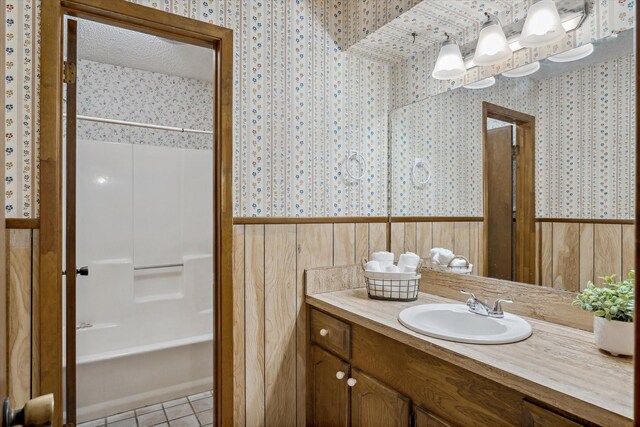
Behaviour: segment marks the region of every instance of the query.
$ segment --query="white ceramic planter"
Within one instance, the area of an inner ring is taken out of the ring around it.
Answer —
[[[633,356],[634,338],[634,322],[608,321],[604,317],[594,316],[594,325],[595,343],[599,348],[608,352],[615,356],[622,355],[629,356]]]

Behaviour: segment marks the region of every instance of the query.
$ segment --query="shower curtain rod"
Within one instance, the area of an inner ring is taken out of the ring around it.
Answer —
[[[213,131],[200,130],[194,129],[175,127],[165,126],[135,122],[120,120],[110,119],[90,116],[78,115],[75,117],[80,120],[105,123],[138,127],[155,129],[179,132],[188,133],[204,134],[213,135]]]

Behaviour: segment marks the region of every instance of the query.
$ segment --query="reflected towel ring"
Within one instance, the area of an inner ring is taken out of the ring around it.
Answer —
[[[411,173],[411,178],[414,185],[419,186],[423,186],[427,184],[430,180],[432,176],[431,172],[427,170],[426,169],[426,164],[423,159],[419,158],[417,158],[413,166]],[[416,171],[418,167],[423,167],[427,174],[427,178],[421,181],[416,178]]]
[[[359,181],[363,179],[366,173],[366,160],[362,154],[355,150],[353,150],[346,158],[345,166],[346,174],[353,180]],[[351,172],[349,165],[352,160],[354,160],[358,163],[359,169],[362,173],[358,176],[354,176]]]

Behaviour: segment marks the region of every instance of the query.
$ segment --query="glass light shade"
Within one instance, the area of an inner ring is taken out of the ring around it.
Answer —
[[[501,74],[506,77],[513,78],[522,77],[530,75],[534,73],[540,69],[540,64],[538,61],[531,63],[521,67],[516,68],[507,72]]]
[[[561,21],[557,8],[553,0],[541,0],[533,5],[529,8],[519,41],[520,45],[529,48],[534,48],[558,42],[566,37],[566,33]]]
[[[499,22],[494,21],[485,25],[480,32],[474,56],[474,64],[481,66],[487,66],[495,64],[505,60],[511,56],[512,52],[503,30]]]
[[[496,81],[494,77],[489,77],[464,86],[464,88],[469,89],[482,89],[490,87],[494,85]]]
[[[463,77],[466,71],[465,65],[461,53],[459,46],[455,42],[448,41],[443,44],[440,50],[432,75],[433,78],[440,80],[457,79]]]
[[[549,57],[548,60],[555,62],[570,62],[579,60],[587,57],[594,52],[594,48],[593,44],[589,43],[578,47],[564,52],[554,56]]]

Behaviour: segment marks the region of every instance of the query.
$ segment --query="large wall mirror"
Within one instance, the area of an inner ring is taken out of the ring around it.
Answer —
[[[445,248],[470,260],[472,274],[577,291],[604,275],[625,276],[634,266],[635,132],[635,61],[632,29],[594,42],[593,47],[563,63],[546,59],[532,65],[442,93],[392,111],[390,115],[391,215],[393,220],[414,223],[420,255],[428,259],[431,248]]]

